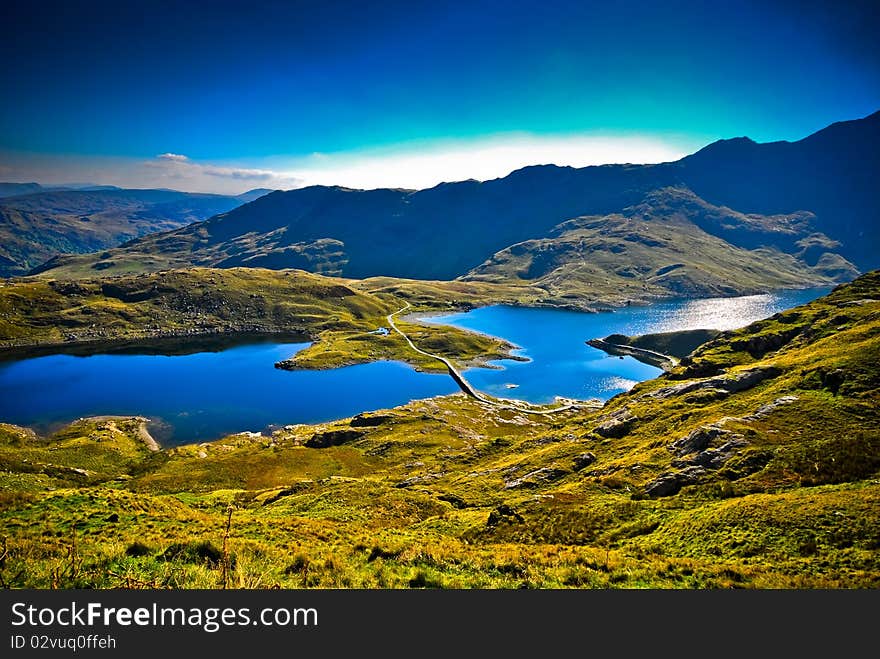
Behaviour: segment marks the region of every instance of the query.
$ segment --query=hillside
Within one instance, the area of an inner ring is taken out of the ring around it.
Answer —
[[[686,189],[668,188],[650,193],[642,202],[611,215],[574,218],[553,228],[547,238],[525,241],[501,250],[465,277],[464,281],[505,282],[521,281],[540,288],[561,299],[588,300],[599,291],[615,292],[619,301],[640,301],[661,296],[706,297],[756,293],[775,287],[794,287],[849,280],[858,274],[854,266],[832,251],[837,245],[814,231],[812,215],[804,213],[773,216],[745,215],[727,208],[712,206]]]
[[[230,210],[267,192],[260,189],[237,197],[158,190],[93,189],[79,190],[46,190],[38,186],[35,193],[16,188],[17,196],[6,196],[0,200],[0,276],[22,275],[54,256],[63,253],[85,253],[116,246],[124,241],[158,231],[170,230]]]
[[[816,228],[841,243],[841,253],[863,269],[879,267],[880,259],[874,246],[880,241],[880,225],[876,200],[877,182],[880,178],[880,110],[864,119],[838,122],[796,142],[757,143],[747,138],[724,140],[712,144],[671,166],[693,191],[710,202],[730,206],[740,211],[773,214],[805,209],[816,214]]]
[[[26,183],[0,182],[0,198],[21,195],[30,194],[42,191],[43,187],[39,184],[34,182]]]
[[[717,337],[672,371],[613,398],[600,411],[574,410],[543,418],[500,409],[456,394],[317,426],[288,426],[263,437],[246,432],[214,442],[161,450],[150,449],[139,418],[82,419],[45,438],[16,426],[0,425],[0,533],[8,539],[0,573],[3,587],[160,588],[272,587],[455,588],[878,588],[880,576],[880,272],[872,272],[811,303]],[[228,518],[228,554],[222,551]]]

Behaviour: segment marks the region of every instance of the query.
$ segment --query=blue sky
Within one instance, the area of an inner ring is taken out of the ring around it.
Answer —
[[[315,182],[370,187],[385,185],[420,187],[442,180],[490,178],[525,164],[544,162],[580,165],[603,162],[646,162],[673,159],[718,138],[747,135],[759,141],[800,138],[835,121],[862,117],[880,108],[880,48],[877,44],[878,22],[870,2],[699,2],[479,1],[464,2],[233,2],[10,3],[0,49],[4,103],[0,104],[0,180],[83,181],[233,192],[253,187],[289,187]]]

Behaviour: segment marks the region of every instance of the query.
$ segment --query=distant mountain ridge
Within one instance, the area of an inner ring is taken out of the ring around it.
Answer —
[[[75,190],[50,189],[34,184],[0,184],[0,189],[27,191],[0,199],[0,276],[22,275],[59,253],[84,253],[116,246],[124,241],[158,231],[173,229],[230,210],[267,192],[263,190],[255,190],[236,196],[189,193],[166,190],[130,190],[106,186],[96,186]]]
[[[91,268],[113,272],[122,262],[129,271],[188,265],[286,267],[357,278],[381,275],[420,279],[451,279],[467,275],[496,253],[518,243],[549,237],[556,226],[573,218],[611,215],[640,204],[657,190],[682,190],[683,195],[664,197],[667,215],[680,211],[675,205],[699,203],[735,211],[727,215],[697,215],[701,230],[743,250],[767,249],[766,258],[782,252],[802,262],[805,273],[812,272],[822,258],[825,271],[845,278],[856,270],[877,266],[878,208],[872,201],[880,171],[877,160],[880,112],[863,119],[835,124],[800,141],[759,144],[743,138],[719,141],[680,161],[651,165],[609,165],[580,168],[545,165],[522,168],[503,178],[482,182],[471,180],[416,191],[395,189],[355,190],[342,187],[315,186],[284,192],[273,192],[239,208],[177,230],[134,240],[101,258],[62,258],[46,267],[63,266],[58,274]]]

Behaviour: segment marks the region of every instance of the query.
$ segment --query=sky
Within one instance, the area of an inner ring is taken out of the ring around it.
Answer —
[[[880,25],[875,2],[819,2],[815,0],[697,1],[471,0],[465,2],[421,1],[201,2],[36,2],[5,2],[0,53],[0,180],[57,184],[78,182],[230,193],[261,187],[288,189],[312,184],[420,188],[446,181],[495,178],[530,164],[586,165],[619,162],[647,163],[674,160],[718,139],[746,135],[758,141],[797,140],[835,121],[860,118],[880,109]]]

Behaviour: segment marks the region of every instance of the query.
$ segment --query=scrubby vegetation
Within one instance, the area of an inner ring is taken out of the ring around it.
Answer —
[[[138,419],[86,419],[45,438],[11,425],[0,426],[0,579],[5,587],[186,588],[349,587],[380,588],[877,588],[880,582],[880,276],[876,271],[838,288],[828,296],[705,343],[673,370],[612,399],[602,410],[573,410],[545,417],[504,410],[455,394],[326,424],[289,426],[266,436],[234,435],[214,442],[155,451],[144,444]]]

